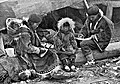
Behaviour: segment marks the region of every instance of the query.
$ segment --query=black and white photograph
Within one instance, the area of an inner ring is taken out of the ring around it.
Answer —
[[[120,84],[120,24],[120,0],[0,0],[0,84]]]

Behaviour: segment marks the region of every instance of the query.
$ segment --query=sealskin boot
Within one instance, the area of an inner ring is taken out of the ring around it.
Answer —
[[[75,58],[72,58],[71,61],[71,67],[70,65],[71,71],[75,72],[76,70],[75,62]]]
[[[87,60],[87,63],[84,65],[91,65],[95,64],[95,61],[93,60],[95,60],[92,53],[86,56]]]
[[[64,70],[68,72],[70,71],[70,66],[69,68],[70,60],[68,59],[64,59],[62,60],[63,68]]]

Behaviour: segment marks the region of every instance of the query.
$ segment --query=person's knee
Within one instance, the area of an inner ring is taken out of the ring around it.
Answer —
[[[76,55],[74,54],[70,56],[70,59],[75,59],[76,57]]]
[[[91,49],[88,45],[82,45],[81,48],[82,52],[85,56],[91,53],[92,50]]]
[[[84,41],[83,40],[80,44],[80,47],[83,47],[88,45],[88,42]]]
[[[62,54],[58,56],[61,61],[68,58],[68,56],[64,54]]]

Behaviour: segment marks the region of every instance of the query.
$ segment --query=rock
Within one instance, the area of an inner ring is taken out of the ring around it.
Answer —
[[[55,10],[62,7],[69,6],[74,3],[76,2],[77,3],[81,2],[83,0],[16,0],[18,1],[18,5],[15,6],[14,9],[17,17],[28,16],[33,13],[42,14],[47,13],[53,10]]]
[[[6,3],[0,3],[0,28],[1,28],[5,27],[5,20],[8,18],[15,18],[16,17],[14,12],[12,8],[13,7],[11,7]]]
[[[18,58],[6,57],[1,57],[0,60],[1,65],[3,66],[5,70],[7,70],[10,77],[13,77],[17,72],[18,71],[22,68],[21,67],[17,59]]]
[[[10,75],[8,73],[0,63],[0,83],[4,82],[4,80]]]

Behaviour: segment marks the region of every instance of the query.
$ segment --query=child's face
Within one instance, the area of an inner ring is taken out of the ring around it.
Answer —
[[[21,26],[17,23],[15,22],[12,22],[10,26],[14,31],[19,30],[17,29]]]
[[[14,24],[13,27],[16,31],[19,27],[19,25],[18,24]]]
[[[70,29],[68,28],[70,27],[66,26],[61,28],[64,28],[61,30],[67,31]]]
[[[97,15],[91,15],[90,17],[89,15],[89,20],[93,22],[94,22],[97,17]]]

